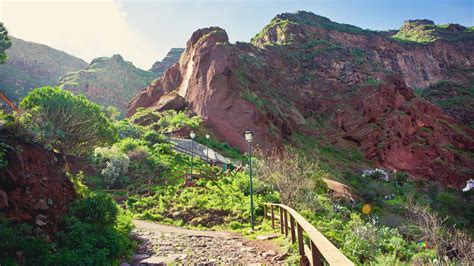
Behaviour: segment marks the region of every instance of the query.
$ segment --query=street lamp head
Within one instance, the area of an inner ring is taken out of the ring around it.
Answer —
[[[211,137],[209,136],[211,135],[207,134],[205,135],[206,139],[209,139]]]
[[[194,131],[191,131],[190,134],[191,139],[194,139],[195,137],[196,136]]]
[[[252,131],[248,130],[247,129],[244,133],[244,136],[247,142],[250,143],[251,143],[253,139],[253,135]]]

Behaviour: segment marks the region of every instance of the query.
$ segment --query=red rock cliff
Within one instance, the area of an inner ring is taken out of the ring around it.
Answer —
[[[286,142],[306,147],[315,142],[314,149],[329,147],[331,151],[359,149],[370,163],[400,171],[406,171],[416,176],[438,180],[446,184],[459,187],[474,174],[474,162],[470,159],[474,149],[474,132],[459,123],[432,104],[415,96],[409,86],[423,86],[452,75],[452,68],[467,68],[472,66],[472,40],[459,43],[440,41],[427,45],[400,43],[382,34],[365,31],[349,25],[335,24],[327,19],[306,13],[280,15],[248,44],[244,43],[230,44],[224,30],[215,27],[198,30],[191,37],[179,63],[170,68],[162,78],[144,90],[130,102],[127,116],[132,115],[138,107],[162,110],[169,109],[170,102],[182,102],[177,107],[186,108],[204,118],[206,125],[222,139],[246,151],[246,145],[241,133],[247,129],[255,131],[257,144],[266,148]]]
[[[7,156],[8,164],[6,168],[0,170],[0,212],[8,219],[18,222],[26,222],[34,225],[34,233],[50,235],[58,230],[58,226],[67,212],[69,204],[75,199],[75,192],[72,184],[64,174],[61,165],[61,159],[53,153],[36,144],[29,143],[14,137],[2,135],[0,134],[0,138],[4,141],[7,152]]]

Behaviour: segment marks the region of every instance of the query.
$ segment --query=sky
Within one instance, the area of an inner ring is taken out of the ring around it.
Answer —
[[[143,0],[0,0],[0,21],[4,23],[11,35],[29,41],[45,44],[83,59],[89,62],[96,57],[120,54],[128,61],[143,69],[149,69],[154,62],[162,59],[172,47],[185,47],[185,43],[196,29],[211,26],[218,26],[226,30],[231,42],[240,41],[247,42],[255,35],[276,15],[280,13],[304,10],[327,17],[334,21],[375,30],[398,29],[406,19],[424,18],[433,20],[436,24],[457,23],[467,26],[474,26],[474,0],[291,0]]]

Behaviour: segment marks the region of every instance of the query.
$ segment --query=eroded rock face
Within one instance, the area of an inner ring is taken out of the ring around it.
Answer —
[[[132,115],[138,107],[146,107],[155,109],[164,105],[170,95],[177,94],[186,100],[190,110],[202,117],[207,125],[215,131],[221,138],[242,149],[246,149],[246,142],[242,138],[242,133],[247,129],[252,129],[258,139],[267,139],[270,143],[274,138],[268,138],[265,125],[269,125],[267,120],[257,109],[254,104],[242,98],[240,94],[241,89],[236,70],[238,62],[232,47],[228,41],[228,37],[224,30],[213,27],[199,30],[195,32],[187,43],[186,52],[182,55],[180,63],[174,66],[165,73],[164,77],[153,84],[136,96],[129,105],[127,116]],[[162,111],[167,108],[158,108]]]
[[[344,153],[348,148],[360,150],[369,163],[398,171],[406,171],[415,176],[438,180],[449,185],[459,187],[474,174],[474,165],[472,160],[474,132],[447,115],[436,106],[415,96],[410,86],[426,85],[446,77],[455,78],[451,70],[458,67],[468,68],[472,66],[473,45],[470,40],[460,43],[438,41],[428,45],[403,44],[384,35],[366,31],[350,25],[338,24],[316,15],[281,15],[252,40],[253,44],[239,43],[231,45],[224,30],[217,28],[207,28],[196,31],[189,41],[179,63],[167,71],[163,77],[136,96],[129,105],[127,116],[132,115],[138,107],[155,108],[162,105],[173,95],[179,95],[185,99],[188,105],[188,110],[201,116],[207,127],[223,140],[246,151],[247,145],[241,133],[250,128],[255,134],[255,144],[267,149],[289,142],[307,149],[325,147],[331,152]],[[465,75],[457,73],[457,80],[464,80]],[[344,165],[351,165],[348,160]]]
[[[41,234],[45,233],[51,235],[58,230],[58,226],[65,214],[67,213],[69,204],[75,199],[75,192],[72,184],[64,174],[62,167],[62,161],[60,157],[35,144],[28,143],[13,137],[6,137],[0,134],[0,136],[7,146],[7,156],[8,164],[5,169],[0,169],[0,211],[6,218],[16,222],[26,222],[34,225],[35,232]]]
[[[428,102],[415,97],[410,89],[406,87],[402,80],[395,78],[377,88],[367,87],[362,89],[368,93],[356,96],[346,108],[339,110],[336,114],[337,127],[344,132],[342,138],[354,142],[364,153],[366,158],[379,162],[381,166],[397,171],[406,171],[416,176],[427,177],[453,186],[460,187],[468,180],[474,168],[474,162],[454,151],[459,150],[474,151],[473,130],[465,129],[452,118],[443,113],[439,108]],[[378,102],[369,101],[370,97]]]

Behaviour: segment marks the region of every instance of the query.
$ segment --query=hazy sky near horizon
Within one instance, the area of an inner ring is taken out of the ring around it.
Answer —
[[[346,23],[365,28],[377,30],[398,29],[406,19],[427,18],[438,24],[457,23],[467,26],[474,26],[474,0],[311,0],[193,0],[31,0],[0,0],[0,21],[4,23],[11,35],[26,40],[45,44],[81,58],[89,62],[95,57],[108,56],[118,53],[142,69],[149,69],[154,62],[163,58],[171,47],[184,47],[187,40],[196,29],[211,26],[218,26],[226,30],[231,42],[240,41],[248,41],[256,34],[277,14],[302,10],[311,11],[319,15],[325,16],[336,22]]]

